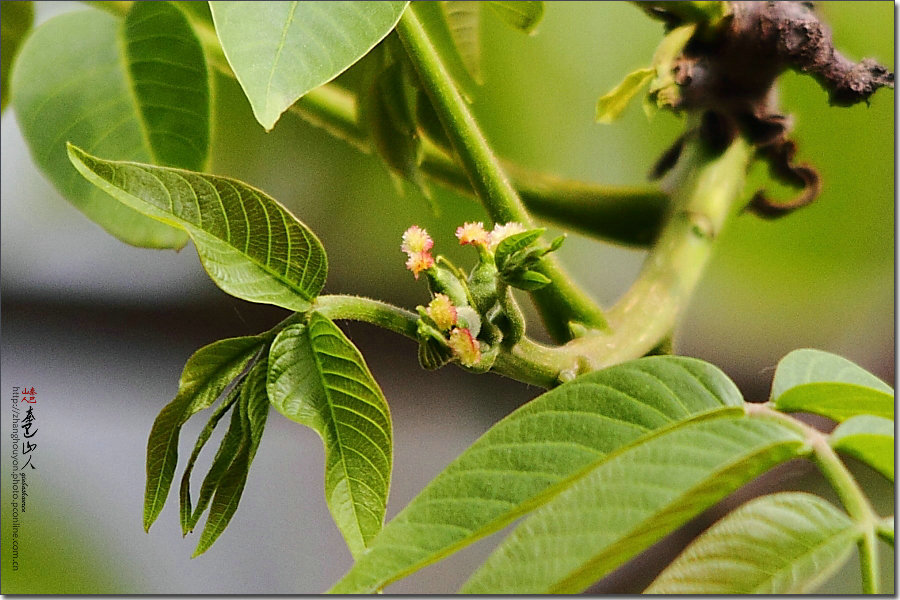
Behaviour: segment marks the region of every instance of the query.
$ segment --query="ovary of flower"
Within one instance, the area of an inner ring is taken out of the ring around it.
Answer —
[[[406,263],[406,268],[412,272],[417,280],[419,276],[419,273],[432,267],[435,263],[435,262],[431,254],[427,251],[409,253],[409,257]]]
[[[525,231],[524,227],[519,222],[509,222],[503,225],[496,224],[489,236],[489,250],[494,251],[502,240],[512,235]]]
[[[446,294],[436,294],[426,309],[428,315],[442,332],[448,331],[457,324],[458,317],[456,308]]]
[[[402,238],[401,250],[406,253],[411,257],[415,254],[428,252],[433,246],[433,241],[425,229],[415,225],[413,225],[403,233]]]
[[[461,245],[466,245],[487,246],[490,240],[490,235],[485,230],[482,222],[468,222],[457,228],[456,235]]]
[[[478,341],[474,339],[468,329],[455,327],[451,332],[449,338],[448,343],[455,357],[458,358],[462,365],[471,367],[476,365],[479,361],[481,357],[480,346]]]

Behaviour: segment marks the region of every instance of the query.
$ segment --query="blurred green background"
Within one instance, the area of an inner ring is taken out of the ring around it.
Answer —
[[[179,538],[176,507],[168,505],[148,537],[140,527],[144,448],[152,419],[175,392],[181,365],[196,348],[219,338],[265,330],[283,317],[283,311],[227,299],[206,277],[191,247],[179,253],[133,249],[115,241],[63,200],[34,168],[10,109],[2,117],[2,197],[0,271],[3,393],[22,382],[39,388],[43,444],[22,551],[27,569],[11,574],[3,544],[4,593],[311,593],[324,591],[350,566],[350,556],[329,519],[322,495],[322,451],[316,435],[272,414],[242,502],[229,530],[206,556],[188,561],[195,541]],[[894,162],[894,94],[882,90],[866,105],[845,109],[828,107],[826,94],[810,79],[789,72],[780,83],[782,108],[793,115],[800,159],[819,168],[824,189],[815,205],[773,223],[742,214],[728,226],[677,337],[676,351],[711,361],[736,380],[748,399],[764,400],[777,359],[796,347],[814,347],[842,354],[892,383],[895,371]],[[619,122],[606,126],[593,123],[595,101],[629,72],[648,64],[663,28],[633,7],[619,2],[552,2],[536,34],[523,36],[486,12],[483,25],[485,85],[472,91],[472,108],[500,156],[560,176],[604,183],[642,183],[652,163],[680,132],[681,120],[662,112],[648,122],[636,101]],[[236,82],[217,76],[213,172],[236,177],[263,189],[285,204],[322,238],[331,266],[326,292],[365,294],[409,307],[426,301],[427,291],[404,270],[399,236],[413,222],[425,226],[436,240],[436,250],[465,265],[473,258],[459,248],[452,233],[463,220],[486,219],[477,203],[435,187],[438,216],[410,184],[399,194],[382,164],[288,114],[269,135],[262,132]],[[473,377],[452,366],[432,375],[418,370],[413,343],[361,324],[346,327],[366,356],[393,409],[397,457],[388,517],[396,513],[428,480],[497,419],[540,391],[492,376]],[[885,2],[828,2],[820,8],[833,26],[837,47],[855,60],[869,55],[894,68],[894,4]],[[577,279],[607,306],[629,287],[645,254],[571,235],[558,254]],[[496,536],[388,589],[392,592],[449,592],[455,590],[496,541]],[[679,536],[613,576],[617,591],[639,591],[685,539]],[[791,465],[755,486],[810,488],[818,479],[804,465]],[[859,587],[853,560],[823,591],[850,594]],[[887,515],[893,504],[893,488],[859,468]],[[39,21],[65,10],[93,10],[72,2],[39,2]],[[789,195],[765,180],[765,169],[754,168],[745,198],[762,186]],[[201,424],[194,423],[184,431],[182,453],[191,446]],[[884,575],[892,590],[894,570],[887,563]],[[685,529],[688,533],[708,523],[709,515]],[[10,517],[3,509],[4,542]]]

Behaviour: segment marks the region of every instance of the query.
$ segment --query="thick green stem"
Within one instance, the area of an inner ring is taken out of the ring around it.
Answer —
[[[858,542],[863,592],[869,594],[878,594],[879,562],[876,540],[880,519],[858,483],[828,443],[828,436],[814,428],[796,419],[774,409],[768,404],[746,404],[746,411],[751,416],[760,415],[766,418],[774,418],[802,433],[808,441],[812,454],[812,460],[835,491],[848,514],[859,525],[862,536]]]
[[[590,334],[571,343],[570,352],[582,354],[591,371],[646,354],[668,336],[686,307],[711,257],[714,245],[741,191],[751,153],[750,145],[738,138],[727,150],[718,155],[711,152],[702,140],[696,139],[689,143],[673,177],[673,210],[634,284],[609,312],[610,332]]]
[[[485,139],[460,93],[418,18],[413,3],[398,22],[397,31],[426,91],[474,189],[494,222],[499,223],[517,221],[526,227],[533,227],[530,216]],[[570,339],[570,322],[580,323],[589,328],[604,329],[606,324],[602,311],[563,271],[555,259],[549,257],[542,260],[536,270],[550,278],[551,284],[531,294],[551,334],[560,341]]]
[[[364,297],[345,295],[325,295],[316,299],[311,309],[333,320],[353,320],[369,323],[402,335],[417,341],[418,315],[405,309],[380,301]],[[550,348],[523,338],[514,346],[500,353],[492,368],[492,372],[526,383],[548,388],[559,383],[560,373],[571,367],[571,359],[556,348]],[[283,328],[293,323],[302,321],[306,316],[301,313],[294,313],[265,334],[273,338]]]
[[[418,73],[422,84],[432,103],[473,187],[493,220],[499,223],[517,221],[528,227],[532,226],[530,217],[495,156],[436,50],[416,14],[413,3],[399,20],[397,31]]]
[[[343,319],[367,322],[400,334],[415,340],[416,336],[418,315],[412,312],[381,301],[359,296],[339,295],[325,295],[316,299],[313,310],[331,319],[339,320]]]
[[[858,544],[863,593],[877,595],[879,582],[879,560],[877,550],[877,529],[878,517],[867,498],[853,477],[828,443],[827,438],[820,434],[813,444],[813,457],[820,470],[837,494],[848,513],[862,527],[863,535]]]

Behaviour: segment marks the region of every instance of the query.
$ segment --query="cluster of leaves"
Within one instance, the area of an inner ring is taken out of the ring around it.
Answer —
[[[209,511],[195,554],[208,550],[234,515],[262,437],[270,404],[288,418],[315,430],[325,443],[325,500],[357,563],[332,590],[349,594],[375,591],[527,515],[461,589],[481,593],[578,592],[761,473],[792,458],[812,458],[844,498],[861,496],[834,451],[855,457],[893,481],[893,389],[844,359],[813,350],[796,351],[779,363],[768,405],[748,406],[723,372],[699,360],[668,356],[642,358],[578,377],[536,398],[505,418],[456,459],[386,526],[393,444],[389,406],[358,350],[334,323],[323,290],[328,268],[327,254],[315,234],[273,198],[244,182],[204,173],[210,153],[210,67],[234,72],[260,125],[269,130],[295,101],[365,57],[368,64],[358,98],[362,126],[391,171],[416,182],[424,140],[448,148],[444,127],[392,32],[408,7],[406,2],[209,2],[142,2],[132,4],[122,20],[94,9],[58,16],[33,31],[18,51],[8,86],[8,59],[31,24],[30,8],[3,10],[3,82],[36,162],[66,198],[116,237],[140,247],[180,248],[192,239],[206,272],[222,290],[244,300],[273,304],[295,312],[267,333],[219,341],[197,351],[186,364],[175,399],[158,414],[148,442],[144,526],[149,528],[163,508],[176,473],[180,431],[189,417],[208,408],[211,414],[187,462],[180,486],[180,521],[185,534]],[[738,591],[797,592],[812,589],[876,533],[893,544],[893,519],[876,521],[864,498],[843,512],[819,497],[778,493],[754,500],[710,528],[661,574],[648,591],[690,593]],[[561,243],[540,244],[541,228],[511,234],[487,251],[469,276],[437,263],[428,279],[434,293],[450,296],[458,308],[474,309],[463,325],[488,344],[516,344],[523,330],[507,287],[536,290],[551,283],[534,265]],[[601,119],[615,114],[643,82],[659,107],[672,100],[671,64],[690,35],[677,28],[669,33],[651,67],[601,102]],[[480,2],[444,2],[439,9],[465,69],[478,82]],[[541,2],[490,2],[491,9],[517,28],[531,32],[544,10]],[[230,423],[194,501],[189,480],[199,454],[229,410]],[[841,422],[828,437],[785,415],[795,411],[818,413]],[[446,338],[435,313],[423,308],[408,334],[422,336],[423,324]],[[63,49],[55,40],[78,40]]]

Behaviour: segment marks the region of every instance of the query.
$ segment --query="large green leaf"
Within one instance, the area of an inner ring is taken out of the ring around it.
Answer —
[[[256,336],[221,340],[200,349],[189,359],[182,373],[177,395],[160,413],[154,423],[149,436],[147,451],[147,477],[143,521],[145,530],[148,530],[165,504],[177,464],[178,443],[181,426],[194,414],[210,406],[242,371],[253,357],[263,346],[264,340]]]
[[[717,410],[740,411],[741,395],[732,382],[716,368],[699,360],[677,357],[652,357],[629,362],[577,378],[537,398],[499,422],[436,477],[376,538],[369,550],[331,591],[338,593],[369,593],[498,530],[552,496],[564,483],[620,447],[660,427]]]
[[[0,65],[2,65],[2,79],[0,79],[0,111],[5,109],[9,95],[9,77],[13,59],[20,45],[31,28],[34,20],[34,14],[33,1],[7,1],[0,12]]]
[[[360,557],[383,526],[389,488],[392,460],[392,429],[389,409],[382,393],[359,352],[335,324],[315,311],[309,317],[308,323],[288,326],[279,333],[271,348],[268,381],[269,396],[276,409],[287,417],[316,431],[323,440],[325,451],[325,493],[328,506],[354,557]]]
[[[848,360],[836,355],[812,349],[800,349],[792,352],[780,361],[776,370],[772,390],[772,400],[776,409],[787,412],[808,412],[822,415],[840,421],[859,414],[867,414],[893,419],[894,413],[894,392],[892,388],[873,375]]]
[[[779,493],[752,500],[728,515],[700,536],[672,563],[668,566],[645,592],[652,594],[798,594],[812,592],[848,559],[860,534],[859,528],[842,512],[820,497],[805,493]]]
[[[271,129],[285,110],[310,90],[331,80],[353,64],[370,50],[394,28],[408,2],[315,1],[297,2],[230,2],[210,2],[217,33],[226,56],[251,105],[258,122],[267,130]]]
[[[249,469],[257,451],[263,432],[268,414],[269,402],[266,389],[267,360],[264,358],[251,368],[241,389],[237,405],[242,434],[241,442],[228,467],[218,480],[205,526],[193,556],[198,556],[207,550],[223,532],[236,510],[248,477]]]
[[[237,180],[187,171],[129,162],[101,160],[70,144],[69,153],[71,161],[86,179],[125,205],[158,220],[184,229],[193,240],[204,267],[214,282],[227,293],[249,301],[274,304],[295,311],[307,310],[324,285],[327,269],[326,255],[317,237],[279,203],[261,191]]]
[[[857,415],[840,424],[832,433],[829,438],[830,445],[836,450],[866,463],[894,482],[894,453],[895,449],[894,436],[894,422],[889,419],[868,415]]]
[[[167,2],[136,2],[124,21],[94,9],[57,16],[37,28],[25,43],[15,63],[12,78],[12,101],[23,133],[35,161],[62,195],[93,221],[123,241],[141,247],[182,248],[189,238],[183,231],[150,219],[89,184],[72,167],[66,155],[66,141],[104,156],[202,171],[208,158],[210,118],[209,78],[202,48],[184,14]]]
[[[808,448],[801,433],[770,417],[752,418],[742,415],[725,415],[696,422],[687,422],[619,450],[523,521],[464,585],[462,591],[472,593],[552,593],[579,592],[753,478],[777,464],[802,454]]]

